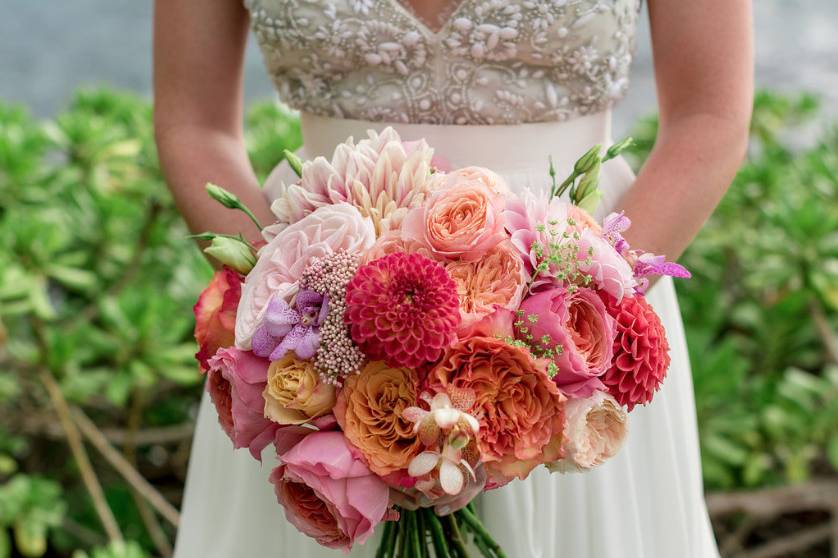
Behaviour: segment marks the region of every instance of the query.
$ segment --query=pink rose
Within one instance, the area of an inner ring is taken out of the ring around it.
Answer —
[[[261,322],[271,298],[280,297],[289,303],[298,290],[298,282],[311,260],[343,249],[349,252],[361,252],[370,248],[375,241],[375,232],[371,220],[363,217],[355,207],[344,203],[320,207],[294,224],[285,228],[270,242],[260,250],[257,264],[246,277],[236,319],[236,346],[243,349],[250,349],[252,335]]]
[[[237,449],[247,447],[254,458],[261,461],[261,452],[274,438],[278,426],[263,417],[265,403],[262,394],[266,385],[269,361],[254,355],[248,351],[244,351],[234,348],[221,348],[209,361],[208,378],[206,388],[209,393],[219,415],[219,422]]]
[[[361,263],[366,264],[390,254],[399,252],[409,254],[418,253],[430,259],[435,259],[429,248],[419,241],[404,238],[399,231],[388,231],[378,238],[372,248],[363,254]]]
[[[462,329],[458,332],[458,336],[461,341],[474,337],[488,337],[501,339],[505,339],[514,337],[514,331],[515,313],[508,309],[497,306],[493,312],[484,316],[483,318],[467,327]]]
[[[423,206],[409,211],[403,223],[404,237],[422,242],[439,258],[456,259],[471,261],[479,259],[489,250],[507,237],[504,227],[503,216],[505,201],[502,193],[507,190],[500,177],[485,169],[471,167],[440,176],[434,180],[438,186]]]
[[[527,266],[527,271],[531,272],[538,266],[539,262],[537,245],[543,250],[552,243],[561,240],[561,235],[568,229],[568,221],[572,207],[567,201],[545,195],[538,195],[529,190],[525,190],[518,196],[507,196],[507,203],[504,215],[505,224],[513,245],[518,250]]]
[[[608,313],[604,304],[595,291],[580,287],[570,294],[565,288],[552,288],[527,297],[520,307],[529,337],[518,332],[520,338],[527,340],[539,354],[548,351],[545,356],[550,356],[558,369],[553,379],[562,392],[570,398],[588,397],[596,390],[606,389],[600,378],[610,366],[613,353],[613,344],[616,333],[614,321]],[[561,346],[560,354],[555,354],[557,345]]]
[[[570,400],[566,403],[563,445],[564,458],[547,466],[550,470],[556,472],[566,472],[592,469],[615,455],[621,447],[627,432],[627,411],[610,395],[601,391],[597,391],[588,398]]]
[[[201,293],[193,309],[196,321],[194,335],[199,347],[196,357],[200,364],[202,372],[206,372],[209,366],[208,361],[216,352],[219,348],[232,346],[234,342],[234,332],[237,309],[241,293],[242,275],[226,267],[220,270],[216,271],[210,283]]]
[[[348,552],[356,541],[362,545],[373,532],[375,526],[386,517],[389,498],[389,488],[382,480],[373,474],[353,451],[342,433],[332,431],[311,433],[279,457],[282,464],[271,473],[270,480],[274,484],[278,501],[285,509],[286,518],[303,533],[315,539],[319,544]]]
[[[625,296],[634,296],[636,282],[631,265],[625,259],[617,250],[594,229],[587,228],[582,231],[579,243],[579,271],[591,275],[596,286],[611,295],[619,302]]]

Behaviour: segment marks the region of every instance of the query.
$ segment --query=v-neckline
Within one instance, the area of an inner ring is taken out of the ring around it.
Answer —
[[[392,4],[414,23],[418,27],[427,34],[434,37],[441,35],[451,24],[457,17],[463,6],[470,0],[455,0],[447,11],[448,13],[439,18],[440,27],[436,29],[432,27],[416,12],[414,7],[405,3],[405,0],[389,0]]]

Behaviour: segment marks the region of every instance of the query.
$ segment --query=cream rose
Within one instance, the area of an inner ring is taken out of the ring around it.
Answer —
[[[267,384],[263,393],[265,404],[264,412],[265,417],[281,425],[302,424],[331,411],[336,399],[335,387],[321,382],[312,362],[299,360],[290,352],[284,357],[272,363],[268,369]]]
[[[324,256],[342,249],[351,252],[360,252],[368,249],[375,243],[375,231],[371,220],[362,216],[358,209],[348,204],[343,203],[320,207],[294,224],[287,227],[260,250],[257,264],[246,277],[236,319],[235,336],[237,347],[249,350],[253,333],[260,323],[271,297],[280,297],[290,303],[297,290],[300,277],[313,258]]]
[[[565,410],[566,416],[565,420],[563,446],[564,458],[547,465],[552,472],[584,471],[599,465],[616,454],[622,445],[627,432],[627,411],[611,395],[598,390],[589,398],[568,400]]]

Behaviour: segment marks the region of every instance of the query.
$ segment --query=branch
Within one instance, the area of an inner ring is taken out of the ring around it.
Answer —
[[[57,383],[49,372],[44,371],[40,373],[40,378],[45,387],[62,426],[69,446],[79,469],[84,484],[92,500],[94,508],[111,542],[121,542],[123,538],[117,522],[105,499],[102,488],[88,457],[78,430],[71,417],[68,405]]]
[[[806,549],[824,540],[829,539],[832,534],[832,525],[828,523],[821,525],[801,530],[792,534],[764,544],[756,548],[737,554],[734,558],[775,558],[789,556],[798,552]]]
[[[159,513],[175,527],[179,524],[180,516],[178,511],[124,458],[122,454],[111,445],[102,433],[88,417],[78,408],[72,408],[72,416],[82,433],[100,453],[128,483],[136,491]]]
[[[758,517],[769,518],[783,514],[816,509],[831,511],[838,500],[838,480],[819,480],[800,485],[793,485],[754,491],[742,491],[726,493],[711,493],[707,495],[706,499],[710,515],[716,517],[741,512]]]
[[[827,355],[828,361],[834,364],[838,362],[838,343],[827,317],[820,302],[817,298],[811,298],[809,305],[809,310],[817,332],[821,340]]]

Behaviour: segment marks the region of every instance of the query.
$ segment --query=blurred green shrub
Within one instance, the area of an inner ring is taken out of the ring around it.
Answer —
[[[689,343],[697,403],[705,483],[708,488],[731,488],[800,481],[838,468],[838,369],[835,327],[838,304],[838,126],[822,130],[820,139],[812,143],[813,127],[821,127],[816,99],[805,94],[794,99],[762,91],[756,96],[749,155],[723,201],[682,260],[696,276],[690,281],[676,283]],[[657,129],[657,118],[647,118],[638,125],[633,155],[638,164],[649,154]]]
[[[41,556],[46,552],[48,531],[59,555],[106,540],[64,441],[55,442],[63,434],[39,375],[45,371],[55,377],[67,402],[84,408],[102,428],[116,428],[130,435],[147,428],[190,425],[201,389],[194,359],[191,308],[199,291],[210,277],[210,269],[190,240],[168,194],[157,163],[149,103],[132,95],[96,89],[79,93],[65,112],[45,123],[34,121],[23,108],[0,104],[0,398],[0,558],[8,557],[11,541],[24,556]],[[247,113],[247,143],[257,174],[263,178],[282,157],[282,150],[300,145],[300,131],[296,120],[274,103],[257,104]],[[177,497],[185,470],[189,430],[181,441],[135,447],[127,442],[121,447],[141,472]],[[124,536],[152,547],[129,490],[119,477],[91,451],[108,503],[122,525]],[[128,546],[93,552],[92,558],[141,556],[139,548]]]

